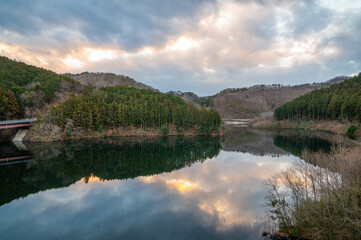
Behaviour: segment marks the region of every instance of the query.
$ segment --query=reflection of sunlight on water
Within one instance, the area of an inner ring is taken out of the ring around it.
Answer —
[[[85,177],[80,180],[83,181],[88,184],[91,183],[99,182],[103,181],[99,178],[100,177],[94,176],[93,175],[89,177]]]
[[[138,181],[139,180],[146,183],[151,183],[155,181],[155,178],[152,176],[148,176],[146,177],[138,177]]]
[[[176,189],[180,192],[182,193],[184,192],[188,192],[193,190],[200,189],[200,188],[198,184],[193,182],[193,184],[190,180],[182,179],[172,179],[166,180],[168,179],[161,178],[157,176],[150,176],[146,177],[140,177],[137,179],[145,183],[150,183],[159,182],[157,183],[163,182],[168,186]]]
[[[181,179],[171,179],[166,181],[167,184],[175,187],[175,188],[181,192],[185,192],[194,190],[199,188],[198,184],[194,183],[192,183],[189,181]]]
[[[253,217],[251,217],[241,213],[240,209],[236,209],[234,203],[225,197],[225,198],[210,200],[205,199],[205,201],[201,202],[198,206],[201,210],[211,215],[216,215],[219,220],[219,224],[216,229],[220,231],[225,231],[236,226],[241,225],[246,225],[252,223],[256,223],[259,219],[256,213]]]

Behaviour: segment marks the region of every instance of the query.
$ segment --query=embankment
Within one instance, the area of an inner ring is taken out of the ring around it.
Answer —
[[[179,131],[174,125],[169,125],[168,128],[169,132],[165,134],[158,128],[149,128],[145,129],[133,127],[121,127],[110,129],[103,129],[98,131],[74,127],[71,127],[63,129],[53,124],[46,122],[37,122],[28,132],[25,137],[23,141],[28,142],[50,142],[67,140],[88,139],[93,138],[116,137],[134,137],[141,136],[139,137],[154,136],[191,136],[206,135],[201,133],[198,133],[196,128],[187,129]],[[224,134],[222,130],[218,132],[214,131],[207,135],[214,136],[220,136]]]
[[[13,136],[17,133],[17,129],[4,129],[0,130],[0,142],[7,142],[11,140]]]

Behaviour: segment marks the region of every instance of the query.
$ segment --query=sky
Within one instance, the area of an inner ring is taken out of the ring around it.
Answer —
[[[354,75],[361,71],[361,0],[208,0],[102,0],[10,0],[0,0],[0,55],[60,73],[101,72],[110,72],[129,76],[164,92],[172,90],[191,91],[201,96],[214,94],[226,88],[246,87],[258,84],[275,84],[292,85],[306,83],[321,82],[340,75]]]

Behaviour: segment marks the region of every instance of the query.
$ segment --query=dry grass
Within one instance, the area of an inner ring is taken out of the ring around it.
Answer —
[[[270,207],[271,219],[278,221],[280,228],[292,235],[296,235],[312,239],[361,239],[361,146],[350,148],[341,147],[333,149],[331,154],[320,153],[314,154],[303,152],[303,158],[314,164],[311,164],[301,160],[296,162],[293,166],[270,179],[268,184],[269,190],[267,198]]]
[[[321,131],[339,134],[346,134],[347,130],[351,123],[348,122],[344,123],[337,121],[293,121],[285,120],[281,121],[269,120],[261,120],[252,122],[250,126],[253,128],[266,129],[295,129],[304,130],[317,131]],[[361,135],[360,123],[353,123],[357,128],[356,135]]]

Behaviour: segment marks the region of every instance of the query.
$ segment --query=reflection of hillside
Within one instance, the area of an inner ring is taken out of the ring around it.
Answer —
[[[301,157],[302,153],[303,150],[307,150],[312,152],[316,152],[320,151],[329,152],[332,146],[331,142],[326,139],[318,137],[314,135],[308,135],[297,134],[293,135],[275,135],[274,138],[274,144],[279,147],[288,152],[292,153],[293,155]]]
[[[226,151],[231,151],[248,152],[255,155],[273,155],[277,156],[291,153],[292,154],[301,157],[302,151],[306,149],[313,152],[321,151],[328,152],[332,145],[336,145],[340,143],[347,144],[348,140],[344,137],[332,134],[320,132],[299,131],[295,130],[284,130],[280,131],[270,130],[262,130],[243,127],[228,127],[226,131],[225,137],[222,143],[222,149]]]
[[[147,176],[166,172],[170,172],[191,165],[196,162],[215,157],[219,152],[221,147],[218,138],[208,138],[199,137],[195,138],[160,138],[144,140],[135,139],[121,140],[106,140],[84,141],[61,143],[32,144],[27,146],[35,156],[36,160],[29,164],[23,164],[0,167],[0,175],[2,180],[0,194],[0,205],[4,204],[20,197],[24,197],[32,193],[53,188],[58,188],[70,185],[85,177],[85,182],[91,176],[96,176],[104,180],[123,179],[134,178],[140,176]]]
[[[11,157],[23,155],[26,153],[30,153],[28,151],[24,151],[20,149],[20,150],[11,142],[5,142],[0,144],[0,158],[7,157]]]
[[[272,132],[268,131],[262,131],[249,128],[245,127],[227,127],[224,139],[221,144],[222,144],[222,150],[229,151],[248,152],[252,154],[261,156],[266,155],[273,155],[277,156],[282,155],[287,153],[273,144],[273,136]]]

